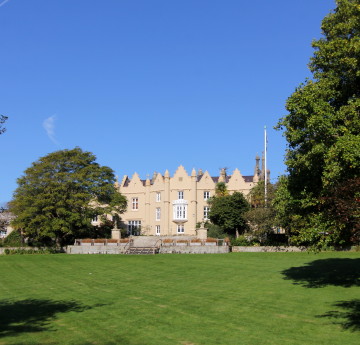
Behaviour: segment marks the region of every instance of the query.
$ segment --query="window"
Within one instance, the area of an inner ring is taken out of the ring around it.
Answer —
[[[92,220],[93,224],[94,223],[98,222],[98,215],[95,215]]]
[[[178,220],[187,219],[187,205],[180,204],[182,205],[174,205],[174,219]]]
[[[160,208],[156,208],[156,220],[159,221],[161,217],[161,209]]]
[[[186,220],[187,218],[187,209],[188,203],[187,201],[183,199],[178,199],[180,200],[175,200],[172,202],[173,206],[173,219],[176,220]]]
[[[160,225],[156,225],[156,235],[160,235]]]
[[[132,198],[132,210],[138,210],[139,206],[138,198]]]
[[[210,192],[208,191],[204,191],[204,200],[208,200],[210,197]]]
[[[140,235],[141,227],[141,221],[137,220],[130,220],[128,223],[128,234],[131,235]]]
[[[182,234],[184,233],[184,225],[183,224],[179,224],[178,226],[177,224],[177,233]]]
[[[204,209],[203,216],[204,220],[208,220],[209,218],[209,214],[210,208],[209,206],[205,206]]]
[[[156,194],[156,202],[160,202],[161,200],[161,194],[162,193],[158,192]]]
[[[180,200],[184,199],[184,192],[182,191],[178,191],[178,200]]]

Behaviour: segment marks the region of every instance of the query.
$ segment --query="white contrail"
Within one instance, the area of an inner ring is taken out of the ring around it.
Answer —
[[[59,144],[55,137],[55,123],[56,115],[53,115],[48,118],[44,120],[43,124],[43,128],[44,128],[47,134],[50,139],[54,144],[59,145]]]
[[[4,0],[0,3],[0,7],[4,5],[9,1],[11,0]]]

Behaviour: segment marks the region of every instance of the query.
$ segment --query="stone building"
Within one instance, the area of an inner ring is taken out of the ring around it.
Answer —
[[[0,208],[0,238],[4,238],[8,236],[13,230],[14,229],[10,226],[10,222],[14,219],[14,215],[11,214],[8,210]]]
[[[218,182],[225,182],[229,193],[237,191],[247,195],[251,189],[264,175],[259,166],[260,159],[257,155],[254,176],[243,176],[237,168],[231,175],[227,175],[226,170],[222,169],[219,176],[211,176],[207,171],[203,173],[200,169],[197,173],[194,168],[189,176],[183,166],[179,166],[172,178],[167,170],[163,175],[155,172],[151,179],[142,180],[136,172],[130,179],[126,174],[120,183],[116,182],[116,188],[128,199],[128,206],[126,212],[121,215],[122,225],[127,229],[129,234],[136,235],[164,235],[168,236],[177,235],[195,235],[196,224],[208,219],[209,207],[207,201],[215,192],[215,187]]]

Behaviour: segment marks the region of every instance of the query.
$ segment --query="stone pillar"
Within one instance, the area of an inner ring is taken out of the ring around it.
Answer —
[[[168,170],[167,169],[164,175],[165,184],[164,193],[164,224],[167,235],[171,235],[171,229],[170,225],[171,215],[172,209],[170,203],[170,175]]]
[[[205,240],[207,239],[207,235],[208,229],[204,227],[204,222],[202,222],[200,228],[198,229],[196,229],[196,234],[197,238],[201,240]]]
[[[115,225],[111,232],[111,238],[114,239],[121,239],[121,230],[117,228],[117,225],[115,221]]]
[[[189,227],[192,235],[196,229],[197,217],[197,177],[195,169],[192,170],[191,179],[191,191],[190,208],[188,216],[189,216]]]
[[[146,192],[145,193],[145,223],[146,235],[150,235],[151,230],[150,223],[150,188],[151,184],[149,178],[146,179],[145,188]]]

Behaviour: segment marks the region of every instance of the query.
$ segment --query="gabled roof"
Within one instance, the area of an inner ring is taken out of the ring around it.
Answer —
[[[184,174],[185,176],[189,176],[183,166],[179,166],[179,167],[173,176],[174,178],[176,174]],[[254,179],[254,176],[242,176],[245,182],[248,183],[252,183]],[[128,187],[131,181],[127,176],[126,179],[123,185],[123,187]],[[212,180],[215,184],[219,182],[219,176],[211,176]],[[205,173],[201,174],[203,175],[197,175],[197,182],[200,182],[203,177],[204,177]],[[230,179],[231,179],[232,175],[228,175],[227,174],[225,183],[229,183]],[[146,179],[139,179],[143,186],[146,186]],[[161,173],[157,173],[156,181],[160,176],[160,178],[164,178],[165,177]],[[150,183],[152,186],[155,182],[155,180],[153,179],[152,180],[151,178]],[[138,176],[135,172],[136,178],[138,178]]]

